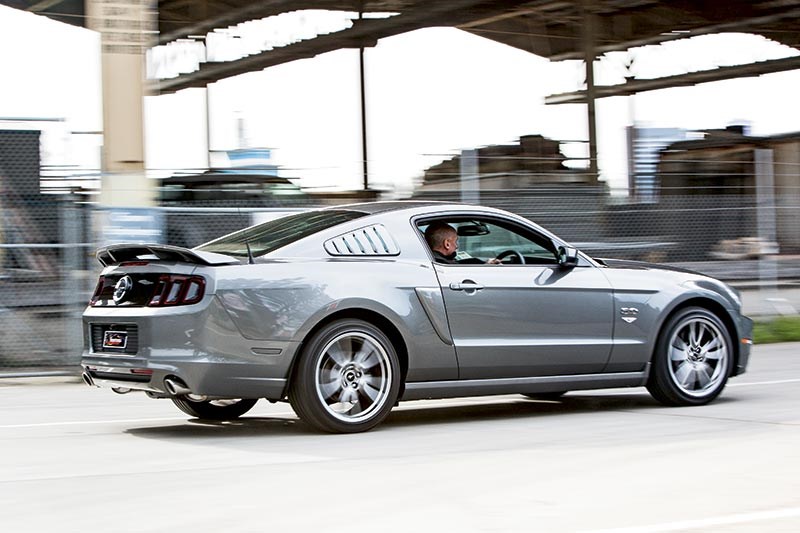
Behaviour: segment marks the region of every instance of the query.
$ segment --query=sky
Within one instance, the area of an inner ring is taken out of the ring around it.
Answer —
[[[99,168],[101,136],[90,132],[102,132],[102,105],[100,80],[99,37],[97,33],[0,5],[0,129],[42,129],[42,163],[46,166]],[[35,118],[36,122],[14,121],[20,118]]]
[[[545,95],[578,90],[584,78],[581,62],[552,63],[533,55],[453,28],[430,28],[384,39],[365,52],[370,184],[406,195],[426,168],[465,149],[516,141],[521,135],[538,134],[561,141],[587,139],[585,105],[544,106]],[[220,81],[204,89],[189,89],[176,94],[145,98],[147,166],[155,177],[186,169],[204,169],[208,163],[207,147],[217,151],[245,146],[270,148],[283,176],[299,178],[303,187],[361,187],[361,144],[357,50],[341,50]],[[31,117],[54,119],[43,126],[48,136],[47,163],[87,169],[99,167],[99,148],[102,119],[100,92],[99,39],[96,33],[0,6],[0,69],[5,83],[0,84],[0,128],[20,125],[2,118]],[[721,128],[736,123],[749,123],[753,134],[764,135],[800,131],[800,107],[796,103],[800,72],[796,71],[650,92],[598,101],[598,135],[601,178],[616,188],[626,183],[625,127],[631,122],[631,107],[638,126],[693,129]],[[648,78],[800,53],[759,36],[726,33],[635,49],[633,70],[637,77]],[[595,64],[597,84],[621,82],[627,53],[610,54]],[[567,155],[581,155],[580,146],[564,144]],[[244,123],[245,140],[240,140],[239,123]]]

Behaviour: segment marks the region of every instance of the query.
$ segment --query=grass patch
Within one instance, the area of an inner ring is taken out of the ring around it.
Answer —
[[[754,325],[754,343],[759,344],[782,342],[800,341],[800,316],[783,316],[767,321],[757,321]]]

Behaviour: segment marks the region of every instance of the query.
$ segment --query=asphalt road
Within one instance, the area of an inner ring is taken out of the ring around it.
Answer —
[[[560,402],[537,402],[514,396],[404,403],[381,426],[369,433],[343,436],[315,434],[297,420],[288,405],[262,403],[236,423],[211,424],[188,420],[167,400],[151,400],[140,394],[121,395],[62,380],[0,380],[0,532],[50,531],[318,531],[322,532],[449,531],[657,532],[664,531],[741,532],[800,531],[800,343],[756,347],[748,374],[733,379],[717,402],[705,407],[667,408],[657,405],[642,388],[569,394]]]

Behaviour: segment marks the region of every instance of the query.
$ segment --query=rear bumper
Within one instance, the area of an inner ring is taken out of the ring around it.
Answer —
[[[292,341],[256,340],[246,338],[240,333],[216,298],[210,297],[199,304],[170,309],[132,308],[127,309],[89,308],[83,314],[84,348],[81,364],[90,381],[96,386],[140,390],[162,395],[167,394],[164,378],[177,378],[188,386],[192,393],[213,398],[257,398],[280,399],[284,396],[289,369],[297,348],[297,343]],[[136,341],[129,344],[125,350],[104,348],[103,336],[97,334],[97,329],[134,332]]]
[[[123,360],[119,358],[99,357],[92,354],[84,354],[82,366],[92,385],[100,387],[139,390],[166,396],[170,396],[164,381],[168,378],[176,378],[186,384],[193,394],[217,398],[266,398],[276,400],[283,398],[286,385],[286,378],[274,377],[274,367],[249,363],[228,363],[201,361],[178,361],[160,360],[156,361],[134,358]]]

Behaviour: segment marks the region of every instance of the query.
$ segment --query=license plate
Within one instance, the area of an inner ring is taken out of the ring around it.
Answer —
[[[123,331],[117,331],[109,330],[104,333],[103,342],[103,348],[109,348],[122,349],[126,348],[127,342],[127,332]]]

